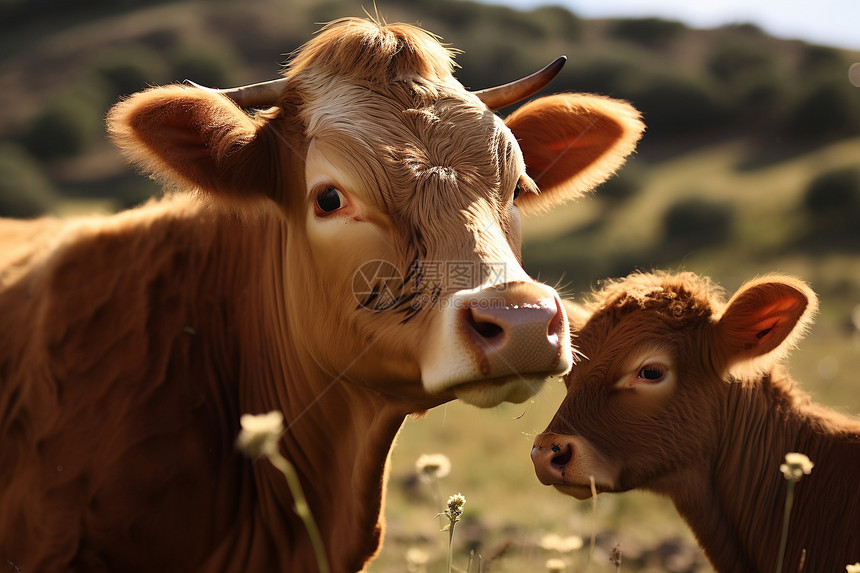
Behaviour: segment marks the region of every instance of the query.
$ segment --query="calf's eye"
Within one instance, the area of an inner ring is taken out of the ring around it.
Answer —
[[[344,197],[340,190],[331,185],[326,187],[317,194],[316,199],[316,205],[319,210],[324,213],[331,213],[343,207],[346,202]]]
[[[638,373],[638,378],[639,378],[654,382],[658,381],[663,378],[664,373],[661,367],[653,366],[644,366]]]
[[[521,184],[518,182],[515,188],[513,195],[513,200],[516,200],[519,196],[521,192]]]

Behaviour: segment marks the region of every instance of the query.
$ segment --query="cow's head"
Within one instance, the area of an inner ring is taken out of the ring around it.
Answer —
[[[595,96],[570,94],[541,98],[522,107],[503,121],[490,110],[526,95],[516,89],[472,94],[453,78],[451,54],[433,36],[414,27],[348,19],[331,24],[295,54],[277,86],[229,92],[238,100],[263,110],[247,112],[225,95],[184,85],[149,89],[116,106],[108,120],[115,139],[138,161],[163,178],[196,188],[221,202],[276,205],[285,227],[286,301],[293,341],[299,339],[323,371],[398,396],[419,399],[430,405],[456,397],[481,406],[523,400],[535,392],[546,377],[566,373],[572,364],[567,322],[556,291],[529,278],[520,264],[520,214],[544,210],[579,196],[611,175],[634,148],[643,128],[636,111],[626,103]]]
[[[622,491],[642,487],[665,493],[680,491],[686,472],[710,471],[709,463],[724,432],[734,424],[743,424],[749,412],[728,400],[730,383],[743,384],[746,392],[758,391],[756,381],[779,360],[805,330],[817,306],[815,294],[797,278],[770,276],[747,283],[726,304],[718,287],[691,273],[672,274],[637,274],[608,284],[587,308],[569,304],[574,343],[584,358],[565,378],[568,393],[549,426],[534,442],[532,457],[539,480],[581,500],[591,496],[591,477],[597,491]]]

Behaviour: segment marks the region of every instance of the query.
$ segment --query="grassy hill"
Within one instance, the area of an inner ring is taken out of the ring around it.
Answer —
[[[377,0],[378,11],[389,21],[418,22],[460,50],[458,77],[471,89],[500,83],[530,72],[564,52],[570,61],[551,90],[595,92],[627,99],[643,111],[648,128],[638,152],[617,177],[578,202],[524,222],[526,270],[576,297],[601,278],[654,267],[691,270],[709,275],[731,292],[749,277],[775,271],[794,273],[809,281],[822,298],[821,317],[791,360],[791,368],[817,400],[860,415],[856,376],[860,362],[860,91],[847,81],[848,64],[860,60],[860,54],[770,38],[752,25],[699,31],[665,20],[583,20],[562,8],[542,8],[526,12],[456,0]],[[324,20],[363,14],[364,1],[265,0],[77,2],[14,0],[0,3],[0,214],[24,216],[104,211],[133,206],[160,190],[128,167],[104,136],[103,115],[118,98],[148,86],[190,78],[216,87],[273,78],[286,54],[308,39]],[[472,571],[537,571],[556,553],[539,547],[542,533],[600,537],[592,571],[613,571],[605,550],[620,542],[625,555],[622,570],[683,571],[708,570],[667,501],[635,494],[600,497],[596,508],[560,496],[537,483],[527,456],[533,436],[542,430],[562,397],[562,386],[557,381],[527,404],[481,411],[456,403],[438,407],[421,420],[408,420],[394,451],[388,508],[389,536],[372,573],[403,572],[409,548],[426,552],[429,571],[443,571],[446,537],[434,515],[442,509],[430,485],[418,483],[413,464],[420,454],[440,451],[452,458],[453,470],[438,486],[441,497],[460,491],[467,497],[466,515],[456,534],[456,565],[465,570],[470,547],[477,551]],[[588,548],[563,555],[572,566],[585,567]]]

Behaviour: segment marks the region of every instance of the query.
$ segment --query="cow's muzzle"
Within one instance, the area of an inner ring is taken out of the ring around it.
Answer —
[[[542,284],[526,281],[516,281],[470,290],[460,291],[443,300],[440,313],[433,323],[421,361],[422,380],[426,390],[437,393],[449,390],[464,401],[483,407],[493,406],[503,401],[522,402],[537,392],[547,377],[564,374],[571,368],[572,358],[568,323],[560,299],[554,290]]]

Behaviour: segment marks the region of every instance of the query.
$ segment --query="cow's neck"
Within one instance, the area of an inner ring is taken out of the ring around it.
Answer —
[[[706,465],[692,469],[677,482],[660,490],[672,498],[679,512],[688,523],[717,571],[773,571],[776,564],[787,485],[780,469],[785,453],[802,452],[816,463],[814,484],[811,476],[803,478],[795,487],[792,533],[803,539],[815,534],[796,516],[805,510],[804,489],[823,487],[836,473],[827,468],[827,460],[833,457],[833,449],[845,446],[834,443],[831,425],[816,407],[808,404],[808,398],[794,389],[786,374],[780,370],[764,380],[759,390],[746,389],[739,383],[728,384],[719,426],[719,441],[714,456],[708,457]],[[801,556],[798,548],[785,555],[786,571],[797,571]]]
[[[241,355],[246,358],[240,371],[240,410],[255,414],[277,409],[283,413],[286,427],[281,450],[299,474],[307,498],[329,554],[333,572],[356,571],[377,551],[381,541],[381,516],[389,451],[409,408],[362,386],[349,382],[349,371],[335,376],[324,373],[304,349],[301,341],[292,339],[290,318],[283,304],[285,289],[284,255],[279,246],[286,244],[286,230],[280,222],[270,220],[258,231],[268,236],[262,238],[262,244],[275,246],[261,263],[259,280],[246,299],[245,316],[253,318],[250,329],[242,335],[249,347]],[[300,570],[300,563],[307,564],[309,546],[304,525],[293,512],[293,502],[284,477],[265,460],[257,460],[253,466],[256,494],[260,501],[258,510],[275,543],[291,542],[295,561],[287,570]]]

